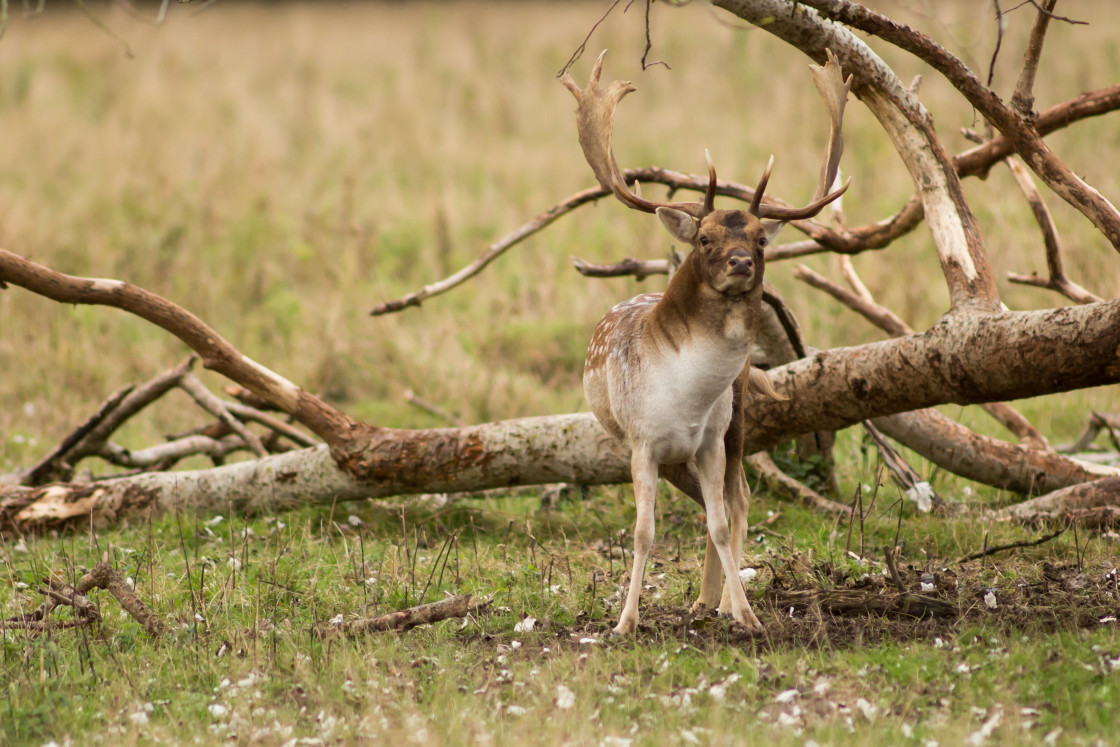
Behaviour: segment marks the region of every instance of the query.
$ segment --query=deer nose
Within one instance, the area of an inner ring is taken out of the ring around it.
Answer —
[[[750,274],[753,269],[753,261],[749,254],[742,252],[735,252],[728,258],[728,266],[730,274]]]

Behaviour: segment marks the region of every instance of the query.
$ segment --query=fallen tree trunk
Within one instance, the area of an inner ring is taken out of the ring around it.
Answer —
[[[303,506],[406,494],[479,491],[489,488],[562,482],[589,485],[629,482],[629,458],[623,447],[601,429],[590,413],[496,422],[472,427],[422,430],[371,429],[360,451],[361,463],[355,463],[366,477],[362,480],[338,465],[325,445],[205,470],[146,473],[89,483],[62,483],[41,487],[0,486],[0,534],[15,534],[73,527],[102,527],[164,513],[230,510],[240,516],[277,512]]]

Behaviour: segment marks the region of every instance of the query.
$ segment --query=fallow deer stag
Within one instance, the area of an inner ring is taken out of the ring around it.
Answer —
[[[715,607],[749,629],[762,629],[746,598],[739,574],[749,491],[742,468],[744,398],[752,392],[780,399],[763,371],[749,367],[749,354],[761,313],[764,249],[787,221],[810,218],[843,193],[848,185],[830,193],[842,150],[841,123],[849,85],[831,51],[825,66],[811,66],[814,81],[827,105],[832,122],[826,155],[812,202],[802,209],[782,208],[761,201],[773,162],[772,156],[747,210],[715,210],[714,201],[717,185],[714,165],[708,155],[709,182],[703,203],[659,203],[646,200],[628,188],[612,152],[613,115],[618,102],[635,88],[628,82],[615,81],[604,89],[599,84],[605,50],[595,63],[587,88],[581,90],[568,73],[561,80],[577,99],[577,124],[582,150],[599,183],[630,208],[656,214],[672,235],[692,248],[662,294],[643,294],[615,306],[599,321],[589,345],[583,378],[586,398],[601,426],[632,449],[631,465],[637,511],[632,572],[627,598],[614,634],[631,634],[637,629],[639,596],[655,529],[654,506],[659,473],[705,507],[708,535],[704,572],[696,608]],[[720,569],[726,581],[720,596]]]

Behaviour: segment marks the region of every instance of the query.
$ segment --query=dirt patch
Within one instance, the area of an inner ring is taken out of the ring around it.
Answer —
[[[1001,631],[1040,634],[1058,630],[1120,624],[1120,572],[1110,566],[1078,567],[1075,563],[1056,565],[1009,561],[1001,565],[969,563],[952,570],[925,571],[913,568],[900,569],[898,582],[873,567],[856,578],[833,571],[827,563],[772,577],[761,598],[752,597],[752,604],[765,630],[755,634],[711,612],[693,616],[686,607],[643,603],[636,641],[660,642],[675,640],[700,648],[731,645],[759,650],[790,648],[841,648],[891,641],[900,643],[948,638],[967,626],[978,624]],[[567,626],[545,621],[545,627],[556,634],[558,645],[580,646],[585,639],[607,640],[618,608],[610,608],[608,617]]]

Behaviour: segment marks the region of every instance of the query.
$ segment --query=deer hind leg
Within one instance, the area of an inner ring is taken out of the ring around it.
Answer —
[[[639,447],[634,450],[631,460],[631,464],[637,514],[634,535],[634,548],[632,573],[626,601],[618,625],[614,628],[613,635],[626,635],[636,632],[638,621],[638,605],[640,593],[643,583],[645,566],[652,545],[655,528],[655,506],[657,479],[657,464],[648,454],[648,450]]]
[[[714,545],[724,572],[731,616],[738,622],[751,629],[761,630],[761,624],[747,601],[738,573],[738,555],[742,550],[734,551],[732,547],[732,534],[728,527],[728,518],[724,499],[725,467],[726,467],[723,441],[718,441],[713,445],[700,451],[696,459],[697,470],[704,495],[709,539]],[[740,513],[739,536],[741,543],[742,517]]]
[[[690,609],[690,613],[697,614],[705,610],[715,609],[721,602],[721,596],[722,564],[719,558],[718,552],[709,532],[707,538],[699,597]]]

